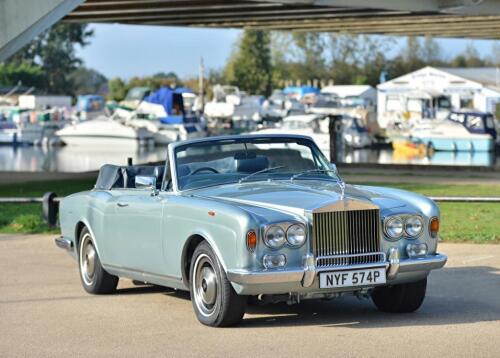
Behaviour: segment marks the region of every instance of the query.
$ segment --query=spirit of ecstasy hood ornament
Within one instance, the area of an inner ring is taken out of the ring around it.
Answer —
[[[345,192],[345,188],[346,186],[345,181],[344,181],[340,178],[337,182],[341,190],[340,199],[340,200],[344,200]]]

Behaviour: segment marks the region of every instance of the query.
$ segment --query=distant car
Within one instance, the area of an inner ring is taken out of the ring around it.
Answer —
[[[439,209],[431,199],[406,191],[377,187],[346,185],[310,137],[294,135],[241,135],[200,139],[170,144],[165,166],[138,166],[122,167],[106,165],[101,169],[94,189],[64,198],[60,204],[61,237],[56,239],[56,244],[69,250],[78,261],[82,285],[87,292],[95,294],[112,293],[116,288],[119,277],[127,278],[190,291],[194,310],[199,321],[210,326],[227,326],[236,324],[243,318],[248,297],[253,296],[265,302],[286,301],[293,304],[305,299],[338,297],[345,294],[370,295],[380,311],[409,312],[418,309],[424,299],[429,271],[444,266],[447,256],[437,253],[439,222]]]

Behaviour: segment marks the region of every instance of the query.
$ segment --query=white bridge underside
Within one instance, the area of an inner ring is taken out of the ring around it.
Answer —
[[[5,60],[41,32],[59,21],[83,23],[112,23],[173,26],[186,26],[228,28],[258,28],[276,30],[346,32],[350,33],[431,36],[446,37],[496,39],[500,38],[500,0],[319,0],[262,0],[258,1],[220,0],[189,0],[183,1],[163,0],[24,0],[0,0],[0,61]]]

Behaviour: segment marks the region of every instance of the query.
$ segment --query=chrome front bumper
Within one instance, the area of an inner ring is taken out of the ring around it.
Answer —
[[[55,238],[55,243],[58,247],[71,251],[73,250],[73,245],[72,241],[69,240],[64,238],[65,237],[60,236],[60,237]]]
[[[314,256],[309,254],[304,257],[304,267],[300,269],[267,270],[263,271],[231,270],[227,272],[228,279],[235,284],[244,285],[273,284],[299,283],[302,287],[306,288],[311,286],[319,272],[346,270],[381,267],[385,266],[387,273],[388,284],[391,280],[395,280],[400,273],[407,273],[427,271],[441,268],[446,264],[447,256],[442,254],[438,254],[428,255],[424,257],[408,259],[400,259],[398,254],[390,251],[388,261],[384,263],[365,264],[346,266],[316,268]]]

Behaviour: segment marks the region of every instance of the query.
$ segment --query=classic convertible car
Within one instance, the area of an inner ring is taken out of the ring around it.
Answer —
[[[55,244],[68,250],[78,261],[83,289],[92,294],[112,293],[116,288],[119,277],[190,291],[194,310],[199,321],[208,326],[230,326],[241,321],[249,297],[266,302],[286,301],[295,304],[304,299],[333,298],[346,294],[371,297],[378,309],[387,312],[412,312],[419,308],[424,299],[428,273],[446,264],[447,256],[437,253],[439,209],[431,199],[406,191],[377,187],[346,185],[310,137],[294,135],[244,135],[198,139],[170,144],[165,166],[102,166],[94,189],[64,198],[60,204],[61,235]]]

